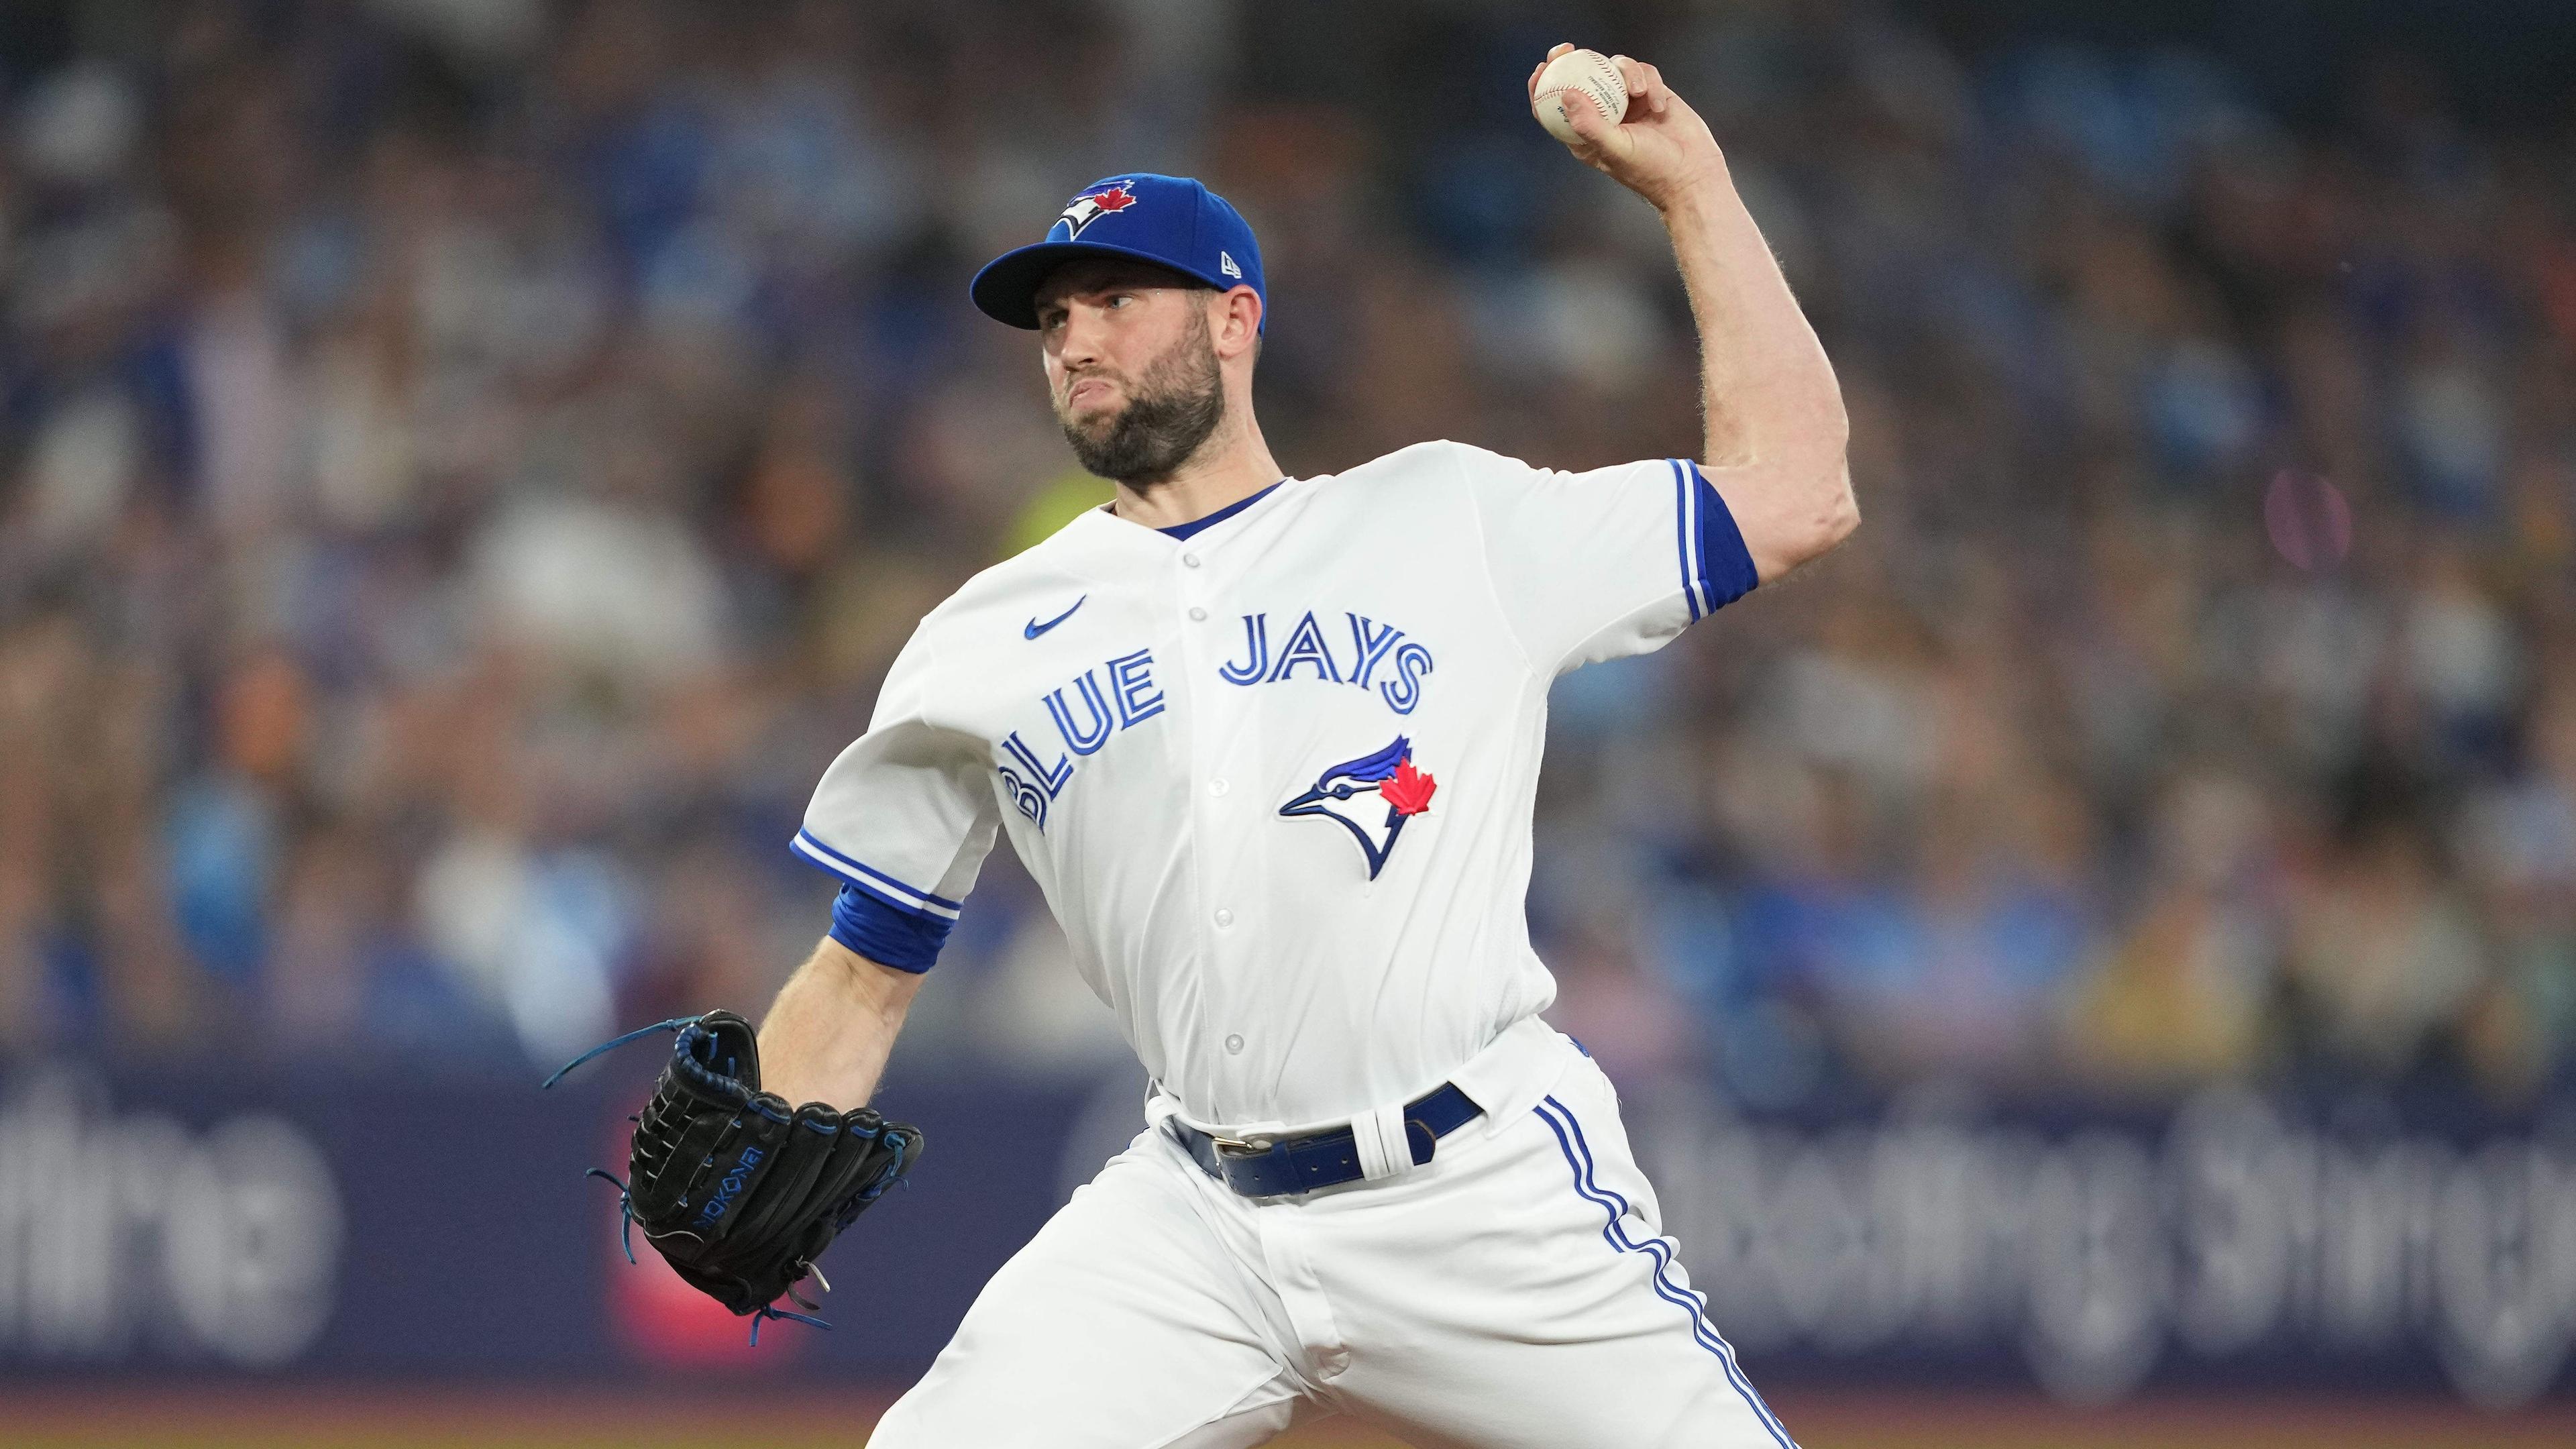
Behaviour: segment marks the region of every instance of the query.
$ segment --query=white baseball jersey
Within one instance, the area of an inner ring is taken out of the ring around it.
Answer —
[[[845,881],[833,934],[866,956],[902,969],[928,969],[999,828],[1006,830],[1069,938],[1074,966],[1116,1015],[1143,1064],[1192,1121],[1247,1130],[1334,1122],[1426,1091],[1555,994],[1526,934],[1533,809],[1551,681],[1573,665],[1648,651],[1755,585],[1754,567],[1726,507],[1690,462],[1660,459],[1577,474],[1543,470],[1472,447],[1440,441],[1407,448],[1340,475],[1289,480],[1195,525],[1164,532],[1093,509],[1035,548],[981,573],[925,618],[893,666],[869,729],[832,764],[816,791],[794,848]]]

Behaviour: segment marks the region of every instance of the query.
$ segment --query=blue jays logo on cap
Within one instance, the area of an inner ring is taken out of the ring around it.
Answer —
[[[1123,257],[1153,263],[1220,290],[1246,285],[1264,300],[1262,328],[1266,333],[1267,297],[1257,242],[1249,225],[1230,203],[1193,178],[1134,172],[1101,179],[1075,193],[1038,242],[1005,253],[977,272],[969,291],[978,309],[1012,326],[1032,330],[1038,326],[1033,296],[1046,277],[1065,262],[1083,256]]]
[[[1283,805],[1278,813],[1284,817],[1321,817],[1348,829],[1362,849],[1372,881],[1381,871],[1408,819],[1428,811],[1437,781],[1413,765],[1411,740],[1400,734],[1387,746],[1371,754],[1328,766],[1317,778],[1313,786]],[[1382,820],[1376,810],[1351,803],[1363,794],[1375,797],[1368,803],[1386,806]]]
[[[1067,206],[1049,233],[1050,239],[1072,240],[1081,236],[1084,230],[1101,217],[1125,210],[1136,203],[1136,196],[1124,180],[1077,195]]]

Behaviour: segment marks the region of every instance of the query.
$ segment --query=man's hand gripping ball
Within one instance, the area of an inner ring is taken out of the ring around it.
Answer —
[[[1698,185],[1725,176],[1723,155],[1703,119],[1665,85],[1656,67],[1624,56],[1609,57],[1627,87],[1624,114],[1607,116],[1572,70],[1558,68],[1559,58],[1576,57],[1575,68],[1591,70],[1573,46],[1560,43],[1531,74],[1528,83],[1533,115],[1579,158],[1661,208],[1669,208]],[[1562,118],[1544,113],[1561,109]]]

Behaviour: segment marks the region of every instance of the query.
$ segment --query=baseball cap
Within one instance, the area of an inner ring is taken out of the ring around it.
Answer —
[[[1258,247],[1251,228],[1231,204],[1195,179],[1140,172],[1118,174],[1092,183],[1073,196],[1041,241],[1003,254],[979,270],[969,290],[976,307],[1005,324],[1031,331],[1038,327],[1033,295],[1048,274],[1064,262],[1080,256],[1125,256],[1166,266],[1222,290],[1247,284],[1263,299],[1266,332],[1267,299]]]

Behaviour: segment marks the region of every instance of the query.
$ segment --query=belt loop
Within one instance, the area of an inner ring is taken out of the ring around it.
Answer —
[[[1414,1165],[1406,1130],[1404,1103],[1378,1107],[1353,1119],[1351,1126],[1358,1160],[1364,1180],[1377,1181],[1410,1171]]]

